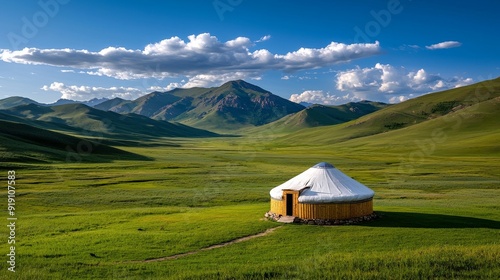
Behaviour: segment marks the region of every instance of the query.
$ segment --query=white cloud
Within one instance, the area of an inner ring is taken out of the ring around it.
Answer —
[[[463,79],[455,77],[454,79],[454,83],[453,87],[455,88],[465,86],[473,83],[474,82],[472,78],[469,78]]]
[[[459,47],[463,44],[457,41],[446,41],[444,42],[443,42],[435,44],[428,46],[426,46],[427,49],[432,50],[441,49],[445,49]]]
[[[470,78],[461,78],[457,77],[449,78],[445,78],[437,74],[431,74],[423,69],[416,71],[408,71],[402,67],[395,67],[391,65],[378,63],[373,67],[361,68],[357,68],[339,72],[336,76],[336,87],[338,91],[351,93],[359,99],[374,100],[385,100],[391,102],[395,102],[405,100],[412,97],[416,94],[422,94],[438,90],[444,90],[450,88],[471,84],[474,81]]]
[[[336,104],[341,104],[353,101],[360,101],[361,99],[355,97],[349,94],[342,96],[334,95],[329,93],[322,90],[307,90],[299,94],[292,94],[289,100],[293,102],[299,103],[304,102],[315,104],[331,105]]]
[[[392,104],[396,103],[399,103],[407,100],[412,98],[413,96],[413,94],[409,94],[411,95],[405,96],[403,95],[390,97],[388,101],[390,101],[388,102]]]
[[[112,87],[106,88],[102,87],[80,86],[73,85],[69,86],[59,82],[54,82],[49,85],[44,85],[41,89],[45,91],[54,91],[59,92],[62,94],[61,98],[79,101],[86,101],[95,98],[112,98],[119,97],[125,99],[135,99],[145,94],[140,89],[128,87]]]
[[[82,70],[91,75],[107,76],[119,79],[162,78],[183,76],[194,77],[200,75],[223,75],[237,72],[242,73],[262,72],[268,70],[277,70],[290,71],[317,68],[379,54],[381,50],[378,42],[365,44],[346,44],[333,42],[323,48],[303,48],[283,54],[274,54],[265,49],[250,50],[255,44],[249,39],[241,36],[223,43],[218,38],[207,33],[197,35],[190,35],[187,42],[178,37],[173,37],[145,46],[143,50],[133,50],[122,47],[108,47],[96,52],[87,50],[65,49],[49,49],[27,48],[20,50],[0,50],[0,60],[12,63],[39,65],[47,65]],[[270,36],[261,37],[261,40],[268,40]]]
[[[231,72],[233,73],[213,74],[201,74],[190,77],[187,82],[182,86],[183,88],[200,87],[207,87],[218,86],[224,83],[229,81],[250,78],[256,80],[260,79],[256,73],[240,72]]]
[[[262,37],[258,40],[255,42],[263,42],[271,39],[271,35],[266,35]]]
[[[173,82],[169,83],[165,88],[165,91],[169,91],[172,90],[176,88],[182,88],[183,86],[183,84],[182,83]]]

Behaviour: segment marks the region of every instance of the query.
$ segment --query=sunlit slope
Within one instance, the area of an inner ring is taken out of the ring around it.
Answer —
[[[388,153],[400,153],[404,156],[416,160],[429,156],[462,156],[495,157],[500,156],[500,97],[496,97],[450,114],[405,128],[375,135],[355,139],[341,143],[340,147],[348,149],[355,149],[359,152],[363,150],[384,150]]]
[[[338,125],[306,129],[297,132],[277,139],[276,142],[283,145],[321,145],[337,143],[354,139],[401,129],[440,118],[449,114],[457,113],[468,108],[471,110],[475,108],[477,104],[500,96],[500,79],[495,79],[455,89],[429,94],[395,105],[386,108],[352,121]],[[462,127],[462,131],[468,128]]]
[[[339,124],[353,120],[365,115],[369,114],[386,107],[390,105],[385,103],[366,101],[359,102],[351,102],[346,104],[334,106],[328,106],[316,104],[302,110],[296,113],[288,115],[276,121],[254,129],[254,131],[270,130],[276,132],[291,132],[306,128]]]

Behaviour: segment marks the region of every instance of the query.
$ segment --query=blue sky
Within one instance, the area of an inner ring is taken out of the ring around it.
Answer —
[[[244,79],[291,101],[330,104],[340,104],[364,99],[395,103],[427,93],[464,85],[500,76],[500,41],[498,34],[500,19],[497,15],[500,5],[498,1],[418,1],[414,0],[354,1],[268,1],[254,0],[154,1],[41,0],[37,1],[2,1],[0,12],[0,97],[23,96],[47,103],[62,98],[85,100],[100,97],[133,99],[155,90],[166,91],[176,87],[217,86],[229,80]]]

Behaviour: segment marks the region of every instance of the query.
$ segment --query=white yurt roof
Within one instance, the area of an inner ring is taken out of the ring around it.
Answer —
[[[299,190],[304,189],[299,196],[298,201],[302,203],[323,203],[359,201],[369,199],[374,196],[374,191],[348,176],[343,173],[332,165],[325,162],[317,164],[298,175],[271,190],[270,194],[273,199],[282,200],[283,190]]]

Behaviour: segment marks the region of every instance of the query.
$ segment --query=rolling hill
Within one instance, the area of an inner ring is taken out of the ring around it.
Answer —
[[[59,133],[20,123],[2,120],[0,120],[0,157],[3,162],[41,163],[56,162],[108,162],[119,159],[142,160],[149,160],[149,158],[115,148],[98,141],[94,141]]]
[[[500,97],[497,97],[480,102],[476,104],[440,117],[416,124],[405,128],[351,140],[344,143],[345,147],[357,147],[362,150],[377,149],[383,147],[390,148],[391,153],[402,152],[404,158],[419,160],[421,156],[465,156],[496,157],[500,156],[500,147],[499,143],[500,135]]]
[[[363,101],[359,102],[351,102],[346,104],[335,106],[328,106],[316,104],[308,107],[297,113],[291,114],[264,126],[263,129],[269,129],[274,131],[272,132],[290,132],[306,128],[339,124],[356,119],[360,117],[384,108],[390,105],[380,102]]]
[[[416,148],[415,139],[425,140],[432,139],[434,133],[445,133],[449,140],[446,146],[441,151],[455,147],[456,151],[461,150],[465,147],[487,155],[490,151],[498,154],[498,144],[500,111],[498,105],[500,94],[500,78],[463,87],[429,94],[397,104],[342,124],[332,126],[304,129],[275,140],[275,145],[298,145],[307,143],[317,145],[329,145],[344,142],[341,146],[362,147],[369,149],[384,147],[400,147],[388,149],[392,151],[406,151],[410,148]]]
[[[10,97],[3,99],[0,100],[0,110],[5,109],[6,109],[22,105],[32,104],[43,105],[31,99],[17,96],[13,96],[15,97]]]
[[[48,129],[66,131],[74,133],[82,133],[113,138],[128,139],[148,139],[156,137],[212,137],[217,135],[214,133],[180,124],[154,120],[147,117],[135,114],[129,114],[123,115],[116,113],[103,111],[89,107],[85,105],[76,103],[56,106],[42,106],[34,104],[23,105],[0,111],[1,115],[10,120],[36,126],[43,129]]]
[[[154,119],[180,122],[188,125],[210,130],[225,131],[247,127],[263,125],[279,119],[289,114],[301,111],[305,107],[277,96],[257,86],[239,80],[225,83],[219,87],[211,88],[199,88],[177,89],[167,92],[154,92],[132,101],[115,99],[96,105],[97,109],[113,111],[119,113],[137,113]]]

